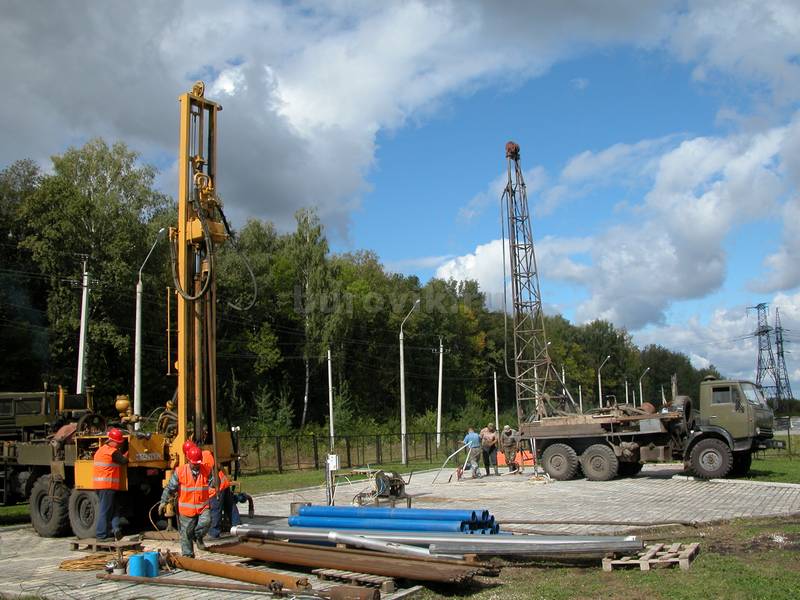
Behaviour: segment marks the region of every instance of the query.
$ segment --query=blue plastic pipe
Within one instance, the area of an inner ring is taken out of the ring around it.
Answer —
[[[290,516],[287,523],[292,527],[313,527],[326,528],[330,530],[353,529],[387,530],[400,531],[439,531],[462,532],[468,530],[469,526],[465,522],[458,520],[382,519],[317,517],[301,515],[302,516]]]
[[[485,522],[494,521],[488,510],[431,509],[390,508],[317,506],[300,506],[298,515],[305,516],[343,518],[366,518],[424,520],[437,520],[442,519],[446,520],[472,522]]]

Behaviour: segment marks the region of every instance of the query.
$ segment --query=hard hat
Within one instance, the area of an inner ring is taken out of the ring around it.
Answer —
[[[504,425],[503,430],[506,431],[510,430],[511,429],[509,425]]]
[[[113,441],[117,443],[124,443],[124,436],[121,430],[117,428],[111,428],[108,432],[108,438]]]
[[[196,446],[191,446],[193,447],[189,448],[186,454],[187,460],[192,464],[202,464],[202,452],[200,448]]]
[[[183,443],[182,450],[184,455],[188,455],[189,450],[194,447],[196,447],[196,445],[193,441],[189,440],[188,440]]]

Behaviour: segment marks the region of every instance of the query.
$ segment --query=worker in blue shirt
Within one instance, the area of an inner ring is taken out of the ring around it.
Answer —
[[[481,477],[479,470],[478,460],[481,455],[481,444],[480,437],[471,426],[462,442],[467,446],[469,454],[467,462],[468,466],[472,471],[472,479]]]

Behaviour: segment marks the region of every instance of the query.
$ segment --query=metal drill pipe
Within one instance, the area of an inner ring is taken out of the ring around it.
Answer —
[[[263,561],[317,568],[330,568],[418,581],[459,582],[467,581],[480,574],[495,575],[499,570],[483,565],[470,566],[452,561],[430,558],[428,559],[390,556],[362,551],[319,547],[278,542],[262,542],[257,544],[247,543],[219,544],[208,549],[212,552],[256,559]]]
[[[266,594],[270,596],[276,596],[273,592],[260,586],[255,585],[210,581],[202,581],[176,578],[171,576],[145,577],[102,573],[95,576],[100,580],[163,586],[198,588],[206,589],[236,591]],[[324,598],[328,600],[380,600],[380,592],[376,589],[355,586],[342,585],[314,592],[308,591],[303,592],[303,597],[313,597]],[[281,593],[280,597],[285,597],[285,593]]]
[[[604,555],[611,552],[626,553],[636,552],[642,550],[643,546],[640,541],[630,542],[579,542],[554,544],[550,543],[516,544],[473,544],[469,542],[444,542],[431,544],[430,549],[432,554],[447,553],[494,555],[541,555],[578,554],[597,554]]]
[[[216,561],[205,560],[181,556],[166,552],[167,563],[171,566],[194,572],[221,577],[264,586],[269,586],[275,582],[280,583],[282,587],[293,590],[306,590],[311,588],[307,578],[291,576],[268,571],[264,571]]]
[[[176,578],[171,576],[163,576],[153,577],[120,575],[101,573],[96,575],[97,578],[103,580],[152,585],[197,588],[235,591],[239,591],[251,593],[262,593],[273,595],[269,589],[260,586],[254,585],[219,582],[202,581]]]
[[[566,535],[477,535],[462,533],[434,532],[401,532],[381,530],[337,530],[337,533],[375,539],[389,540],[399,543],[413,545],[428,545],[434,543],[449,543],[462,542],[466,544],[509,545],[525,545],[533,543],[564,544],[584,542],[608,543],[632,542],[641,545],[641,540],[635,536],[588,536]],[[278,528],[266,527],[250,524],[242,524],[231,529],[232,534],[247,538],[268,539],[291,539],[315,541],[324,541],[330,530],[322,528]]]

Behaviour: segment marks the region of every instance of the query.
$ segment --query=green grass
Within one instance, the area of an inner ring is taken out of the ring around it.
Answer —
[[[0,506],[0,526],[4,526],[16,524],[26,523],[30,521],[29,503],[7,506]]]
[[[241,490],[250,494],[255,494],[290,490],[299,488],[323,485],[325,481],[325,470],[302,470],[279,473],[274,473],[255,475],[242,475],[238,478],[241,483]],[[370,468],[403,473],[437,468],[441,465],[432,465],[429,461],[413,462],[406,467],[399,463],[392,463],[380,465],[370,465]],[[364,479],[363,475],[350,477],[351,482]],[[339,483],[347,483],[344,479],[339,478]],[[348,469],[343,469],[344,473]]]
[[[765,481],[795,483],[800,483],[800,455],[795,454],[793,455],[768,453],[764,456],[756,455],[753,460],[750,473],[744,479],[756,481]]]
[[[471,600],[508,599],[545,599],[560,600],[606,598],[661,600],[689,600],[709,598],[743,599],[771,599],[796,598],[800,573],[800,520],[771,519],[738,521],[729,524],[692,530],[682,529],[672,533],[658,532],[658,542],[701,542],[701,553],[688,570],[663,569],[644,572],[633,570],[602,572],[598,563],[578,565],[505,565],[499,578],[486,578],[469,588],[428,588],[421,598],[465,597]],[[774,535],[782,535],[788,541],[783,545],[775,541]]]

